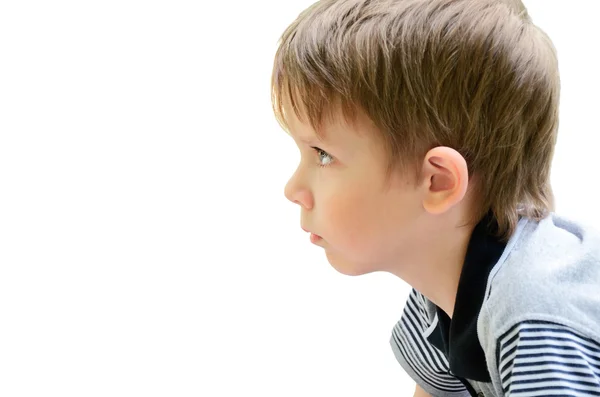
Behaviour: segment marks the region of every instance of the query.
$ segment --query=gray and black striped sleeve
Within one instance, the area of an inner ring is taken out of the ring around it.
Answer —
[[[518,397],[551,396],[600,396],[600,341],[593,340],[566,326],[544,321],[525,321],[514,326],[498,340],[498,359],[499,371],[505,396]]]
[[[455,397],[470,396],[460,380],[450,374],[448,362],[442,353],[426,339],[427,331],[432,326],[428,321],[422,295],[413,289],[409,296],[400,321],[394,326],[390,342],[393,351],[398,361],[411,378],[425,391],[435,397]]]

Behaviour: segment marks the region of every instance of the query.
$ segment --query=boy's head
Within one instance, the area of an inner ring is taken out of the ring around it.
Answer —
[[[549,38],[533,24],[520,0],[321,0],[303,12],[284,32],[275,58],[272,82],[273,104],[278,121],[292,134],[302,153],[302,162],[286,187],[286,197],[302,206],[302,226],[321,236],[329,256],[339,254],[354,262],[384,262],[401,251],[426,245],[428,234],[436,230],[435,225],[473,225],[491,210],[497,223],[499,236],[506,240],[514,231],[519,215],[540,219],[552,210],[553,201],[550,183],[550,171],[558,123],[559,80],[556,56]]]

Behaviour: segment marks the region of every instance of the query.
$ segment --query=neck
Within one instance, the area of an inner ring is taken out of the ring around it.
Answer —
[[[435,224],[427,228],[419,235],[424,236],[420,245],[421,249],[411,250],[416,253],[412,258],[397,264],[391,268],[390,272],[403,280],[426,297],[440,308],[452,319],[459,281],[469,243],[474,226],[455,227],[453,222],[448,222],[453,226],[440,227],[440,222],[435,222]]]

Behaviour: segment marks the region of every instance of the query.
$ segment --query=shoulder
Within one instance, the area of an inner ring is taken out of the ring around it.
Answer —
[[[516,323],[533,319],[555,322],[584,329],[600,335],[600,233],[590,226],[552,214],[539,222],[525,220],[520,223],[518,231],[508,244],[505,254],[490,274],[482,312],[482,319],[488,322],[489,330],[498,336]]]
[[[507,392],[507,387],[514,391],[525,384],[534,384],[537,376],[546,372],[549,381],[562,385],[561,371],[569,371],[567,362],[571,359],[575,366],[587,365],[582,360],[590,359],[596,365],[600,364],[600,234],[591,226],[553,214],[541,221],[522,220],[516,233],[510,240],[502,257],[490,274],[485,297],[478,320],[478,335],[486,356],[494,382]],[[530,379],[527,374],[537,370],[542,371]],[[545,364],[553,368],[567,365],[553,373]],[[513,369],[521,374],[513,378]],[[596,373],[600,374],[599,366]]]

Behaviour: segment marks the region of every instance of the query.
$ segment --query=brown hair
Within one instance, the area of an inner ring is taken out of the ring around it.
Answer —
[[[550,181],[550,172],[557,132],[560,83],[555,49],[546,34],[534,25],[520,0],[321,0],[304,11],[283,33],[275,58],[272,79],[272,98],[275,114],[282,127],[287,130],[283,101],[288,100],[299,119],[306,118],[318,134],[325,117],[335,112],[333,104],[340,104],[346,120],[351,120],[357,109],[363,111],[377,126],[388,155],[388,176],[397,167],[415,167],[430,148],[442,145],[454,148],[465,158],[471,176],[477,175],[476,191],[477,203],[472,222],[480,221],[490,211],[497,222],[497,235],[505,240],[512,236],[520,215],[540,220],[553,210],[553,196]]]

